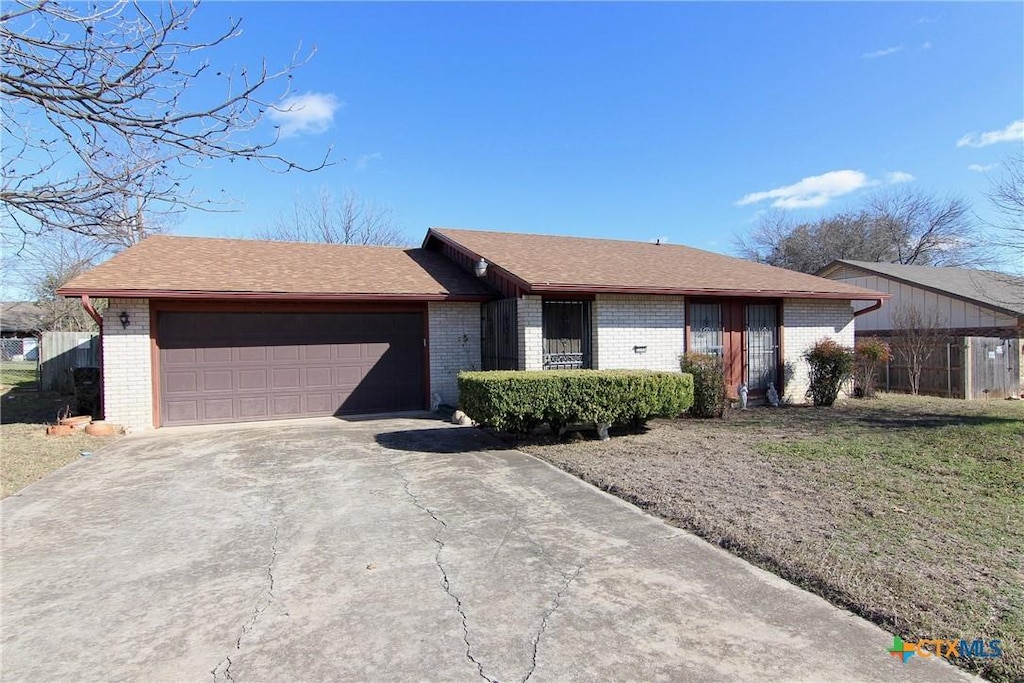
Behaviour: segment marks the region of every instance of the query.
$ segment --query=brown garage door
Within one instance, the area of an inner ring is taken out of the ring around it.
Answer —
[[[424,407],[424,348],[423,319],[421,313],[223,313],[217,312],[159,312],[157,323],[157,339],[160,350],[160,423],[166,426],[419,409]]]

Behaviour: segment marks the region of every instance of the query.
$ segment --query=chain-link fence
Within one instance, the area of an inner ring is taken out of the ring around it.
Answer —
[[[0,386],[5,391],[10,388],[33,389],[39,389],[39,340],[32,337],[24,338],[0,338]]]

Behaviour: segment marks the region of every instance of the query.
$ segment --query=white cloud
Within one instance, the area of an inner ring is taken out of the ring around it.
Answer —
[[[922,44],[921,49],[924,50],[930,50],[933,46],[931,42],[930,41],[926,41]]]
[[[886,181],[890,184],[899,184],[913,181],[915,178],[912,174],[900,171],[893,172],[886,173]]]
[[[905,48],[902,44],[898,46],[893,46],[862,54],[862,58],[868,59],[872,59],[891,55],[900,52]]]
[[[975,164],[971,164],[966,168],[969,170],[982,173],[992,170],[1000,165],[997,163],[993,163],[986,165]]]
[[[850,193],[869,185],[868,177],[860,171],[848,170],[839,170],[805,178],[794,184],[766,191],[750,193],[735,203],[740,206],[757,203],[767,200],[772,200],[771,207],[786,209],[821,207],[836,198]]]
[[[289,96],[270,111],[270,118],[279,125],[281,137],[287,137],[302,134],[315,134],[324,132],[332,125],[335,113],[345,105],[334,94],[309,92],[304,94]]]
[[[1002,142],[1007,142],[1024,141],[1024,118],[1011,123],[1001,130],[990,131],[979,134],[973,132],[965,135],[958,140],[956,144],[957,147],[971,146],[972,147],[982,147]]]
[[[356,163],[357,168],[364,171],[372,161],[379,161],[383,159],[382,153],[378,152],[373,153],[361,155],[358,159]]]

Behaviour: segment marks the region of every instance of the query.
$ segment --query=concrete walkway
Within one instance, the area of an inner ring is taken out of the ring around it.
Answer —
[[[2,677],[6,680],[290,681],[295,680],[595,681],[640,680],[962,680],[970,677],[944,663],[914,658],[905,665],[885,652],[893,640],[886,632],[520,452],[505,450],[477,430],[408,418],[366,421],[310,420],[238,427],[172,429],[128,437],[0,503],[2,515]]]

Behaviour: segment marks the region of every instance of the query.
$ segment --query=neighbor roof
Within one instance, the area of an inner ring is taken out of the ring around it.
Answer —
[[[30,302],[0,302],[0,331],[7,332],[27,332],[39,330],[42,323],[43,311],[37,304]]]
[[[480,258],[507,273],[527,292],[597,292],[811,298],[829,298],[853,300],[879,300],[888,295],[823,278],[679,245],[613,240],[439,228],[431,228],[423,246],[428,246],[433,238],[447,243],[475,260]]]
[[[495,296],[484,284],[441,255],[421,249],[166,236],[152,236],[66,284],[58,293],[67,296],[226,298],[429,300],[485,300]]]
[[[879,275],[911,285],[948,295],[1015,315],[1024,315],[1024,279],[998,272],[963,268],[911,265],[852,260],[836,260],[818,272],[825,276],[841,264]]]

